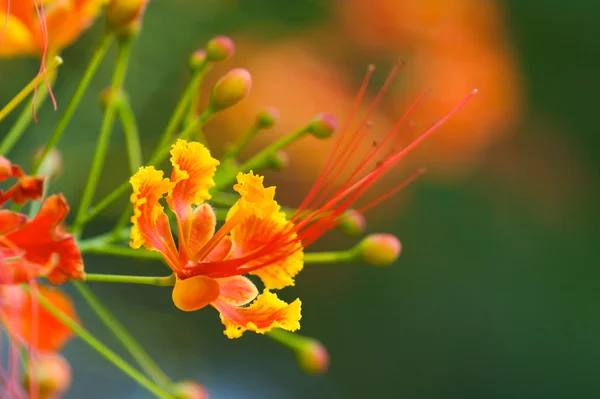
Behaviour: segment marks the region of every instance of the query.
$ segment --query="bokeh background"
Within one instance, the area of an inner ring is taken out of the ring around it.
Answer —
[[[209,310],[184,315],[173,307],[168,289],[152,287],[92,285],[95,291],[174,379],[193,379],[205,384],[213,399],[262,398],[588,398],[600,396],[599,230],[600,150],[597,122],[600,54],[597,50],[599,3],[595,1],[475,0],[151,0],[134,54],[126,86],[135,109],[147,154],[162,130],[187,79],[187,56],[217,34],[231,35],[238,44],[236,56],[210,76],[214,80],[231,67],[247,67],[254,76],[252,96],[215,121],[206,132],[215,148],[246,130],[256,110],[269,104],[280,109],[281,123],[258,141],[252,150],[308,121],[315,113],[328,111],[343,119],[369,62],[378,65],[371,97],[394,61],[400,57],[407,63],[376,115],[372,134],[378,138],[424,88],[432,90],[406,130],[407,140],[436,120],[476,86],[481,92],[459,115],[407,161],[392,180],[400,179],[417,166],[428,166],[429,174],[369,214],[368,232],[394,232],[405,246],[398,263],[384,270],[358,265],[306,266],[295,286],[282,292],[286,299],[303,298],[302,334],[319,338],[331,353],[331,369],[323,376],[309,376],[299,370],[291,353],[268,338],[247,333],[242,339],[230,341],[224,336],[216,312]],[[60,145],[67,169],[51,191],[62,191],[76,205],[88,169],[101,116],[96,95],[108,84],[114,48],[99,72]],[[147,398],[148,394],[79,341],[73,341],[64,351],[74,369],[74,382],[68,398]],[[286,171],[267,174],[268,182],[280,185],[281,199],[297,204],[330,147],[308,139],[290,148],[291,164]],[[62,107],[71,95],[102,27],[99,22],[66,51],[55,92]],[[0,63],[0,97],[5,103],[37,70],[36,60],[11,60]],[[85,267],[94,272],[159,274],[165,269],[157,263],[88,256]],[[47,106],[39,112],[40,123],[32,128],[16,150],[15,161],[27,162],[34,147],[45,141],[60,115]],[[98,195],[108,192],[127,177],[122,135],[118,127]],[[114,348],[119,346],[83,304],[77,306],[84,324]],[[90,228],[90,234],[111,227],[126,198]],[[345,248],[357,241],[334,234],[315,248]]]

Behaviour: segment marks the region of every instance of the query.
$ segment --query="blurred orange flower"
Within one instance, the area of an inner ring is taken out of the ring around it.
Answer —
[[[43,54],[46,44],[49,53],[56,53],[76,40],[82,32],[90,26],[99,13],[102,6],[107,0],[47,0],[43,2],[44,20],[40,19],[42,7],[40,0],[12,0],[10,4],[9,14],[7,18],[7,5],[6,0],[0,4],[0,21],[7,21],[5,33],[0,44],[0,56],[11,57],[25,55],[39,56]]]

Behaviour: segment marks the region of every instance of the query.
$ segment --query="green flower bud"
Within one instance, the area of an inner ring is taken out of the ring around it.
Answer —
[[[208,62],[222,62],[232,57],[235,51],[235,47],[234,43],[232,39],[226,36],[217,36],[209,41],[206,47],[206,54]]]
[[[200,384],[193,381],[186,380],[175,383],[173,387],[173,392],[176,399],[209,399],[209,395],[205,388]]]
[[[258,128],[263,129],[269,129],[278,121],[279,117],[279,113],[277,109],[273,107],[267,107],[262,110],[258,112],[256,119],[256,124]]]
[[[363,233],[366,226],[366,219],[363,214],[356,210],[348,210],[342,217],[341,221],[338,225],[339,230],[343,233],[349,236],[355,237]]]
[[[337,121],[331,114],[323,113],[316,116],[313,120],[310,126],[309,132],[319,139],[325,139],[331,137],[339,125]]]
[[[377,266],[388,266],[397,260],[401,252],[402,247],[398,238],[391,234],[382,234],[369,235],[358,244],[358,249],[361,260],[370,265]]]

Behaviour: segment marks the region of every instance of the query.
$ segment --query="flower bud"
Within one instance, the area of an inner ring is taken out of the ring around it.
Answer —
[[[207,59],[207,55],[205,50],[201,49],[197,49],[199,50],[194,51],[190,57],[188,63],[189,61],[189,68],[193,71],[199,68],[203,65],[204,65]]]
[[[106,19],[109,26],[113,29],[119,32],[131,32],[138,29],[147,4],[149,0],[109,0],[106,10]]]
[[[248,95],[252,85],[252,81],[250,73],[246,70],[242,68],[236,68],[229,72],[216,83],[211,94],[209,108],[214,112],[220,111],[233,106],[242,100]]]
[[[220,292],[220,288],[218,282],[210,277],[202,276],[196,276],[184,280],[176,279],[174,288],[172,292],[172,299],[177,308],[183,311],[193,311],[198,310],[206,306],[218,298]]]
[[[331,137],[337,128],[338,124],[337,120],[331,114],[323,113],[316,116],[311,123],[309,130],[309,132],[319,139],[325,139]]]
[[[48,179],[53,180],[57,178],[61,174],[63,170],[63,160],[59,151],[54,146],[46,155],[39,167],[39,176],[46,176]],[[34,165],[38,163],[44,151],[44,147],[40,147],[34,154],[33,161]]]
[[[206,54],[208,62],[221,62],[226,60],[233,56],[235,50],[235,46],[233,40],[226,36],[217,36],[209,41],[206,47]]]
[[[269,162],[268,167],[276,170],[280,170],[285,168],[289,165],[290,159],[289,155],[284,151],[279,151],[269,158]]]
[[[363,214],[356,210],[351,209],[346,212],[342,217],[341,221],[338,225],[339,230],[346,235],[354,237],[362,234],[366,226],[366,220]]]
[[[71,383],[71,368],[65,358],[57,354],[36,356],[31,367],[25,375],[23,381],[23,386],[28,390],[32,387],[37,387],[38,393],[37,397],[42,398],[57,398],[63,395],[68,389]]]
[[[306,372],[312,374],[321,374],[326,372],[329,366],[329,354],[326,348],[318,341],[314,339],[307,339],[305,344],[300,347],[296,353],[297,361],[300,367]]]
[[[110,101],[123,101],[125,94],[122,90],[114,90],[110,87],[106,87],[105,89],[101,91],[100,96],[100,106],[104,111]]]
[[[387,266],[396,261],[401,252],[402,247],[398,238],[391,234],[385,234],[375,234],[365,237],[358,245],[358,250],[362,261],[370,265],[377,266]]]
[[[209,399],[209,395],[206,389],[200,384],[193,381],[185,380],[175,383],[173,386],[174,395],[176,399]]]
[[[273,107],[267,107],[262,110],[258,112],[256,119],[256,126],[261,129],[268,129],[272,127],[278,121],[279,117],[279,113],[277,109]]]

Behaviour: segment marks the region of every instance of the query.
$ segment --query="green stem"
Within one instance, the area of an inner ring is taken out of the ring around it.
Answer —
[[[165,147],[169,147],[173,135],[181,124],[198,85],[202,79],[208,64],[204,63],[194,70],[190,80],[178,102],[174,111],[168,123],[159,140],[157,147],[151,157],[151,159],[155,158],[160,151]],[[190,120],[191,123],[194,120]]]
[[[108,100],[96,146],[96,149],[92,163],[91,169],[83,192],[73,227],[73,231],[75,235],[79,235],[87,219],[87,215],[92,202],[105,161],[117,108],[117,102],[112,94],[120,93],[124,81],[132,45],[132,40],[119,42],[118,53],[110,89],[111,94]]]
[[[94,274],[86,274],[86,282],[118,283],[150,285],[159,286],[173,286],[175,283],[175,276],[173,275],[162,277],[131,276],[127,275]]]
[[[104,255],[108,255],[141,259],[152,259],[159,260],[163,259],[159,252],[154,252],[141,249],[135,249],[127,247],[118,246],[114,245],[104,245],[100,246],[88,246],[80,250],[84,253]]]
[[[245,133],[238,137],[238,138],[230,147],[225,154],[224,159],[235,159],[239,156],[241,152],[257,135],[261,130],[257,123],[254,123],[250,129]]]
[[[270,337],[276,341],[293,350],[299,350],[305,347],[307,342],[307,338],[303,336],[278,328],[276,328],[266,332],[266,335]]]
[[[26,87],[21,90],[9,103],[0,110],[0,122],[8,115],[24,100],[34,91],[37,86],[43,83],[43,79],[40,79],[40,75],[38,75],[28,83]],[[46,69],[46,73],[50,72],[54,70],[64,62],[60,56],[55,56],[47,67]]]
[[[163,389],[170,390],[172,383],[168,377],[156,363],[151,358],[142,347],[128,332],[100,301],[92,291],[83,283],[79,281],[72,281],[72,283],[92,309],[135,360],[146,374],[154,381],[158,382]]]
[[[72,118],[74,113],[80,104],[81,100],[105,55],[113,39],[112,35],[107,34],[103,34],[100,39],[89,63],[73,95],[70,99],[64,112],[46,144],[43,151],[34,166],[32,174],[36,175],[42,162],[49,152],[58,142]]]
[[[221,175],[216,177],[214,190],[221,190],[231,185],[235,179],[238,172],[243,172],[245,173],[251,170],[255,171],[264,168],[269,164],[271,159],[277,152],[293,143],[302,137],[310,131],[310,124],[280,139],[264,149],[243,164],[236,170]]]
[[[159,398],[166,399],[174,399],[171,395],[158,386],[134,368],[86,330],[70,317],[57,308],[41,295],[37,294],[37,298],[40,304],[62,323],[69,328],[79,337],[118,368],[133,379],[142,386]]]
[[[129,101],[125,95],[121,95],[118,104],[118,111],[120,120],[124,131],[129,159],[130,169],[132,174],[136,172],[142,164],[142,154],[138,128],[137,125],[135,116],[131,108]]]
[[[358,251],[358,247],[354,247],[347,250],[339,251],[322,252],[304,253],[304,264],[327,264],[340,263],[351,262],[356,261],[360,259],[360,252]]]
[[[8,153],[14,146],[22,136],[33,119],[33,114],[38,112],[38,111],[47,98],[49,93],[46,85],[42,85],[39,89],[37,98],[34,105],[33,102],[33,98],[29,103],[29,105],[22,110],[16,121],[2,141],[0,145],[0,154],[3,155]],[[50,85],[53,85],[57,76],[55,72],[49,76]],[[32,110],[32,105],[35,108],[33,113]]]

